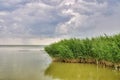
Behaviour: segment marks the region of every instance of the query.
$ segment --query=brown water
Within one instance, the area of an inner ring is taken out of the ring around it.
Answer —
[[[88,64],[71,63],[70,63],[52,63],[46,71],[45,73],[46,75],[51,77],[55,80],[120,80],[120,72],[107,68],[104,68],[99,66]]]
[[[112,70],[113,69],[99,67],[95,65],[83,64],[77,64],[59,63],[51,63],[51,59],[48,55],[43,49],[44,48],[38,47],[40,46],[34,47],[28,47],[30,46],[24,47],[25,46],[21,47],[17,46],[12,47],[8,46],[10,47],[0,47],[0,80],[120,80],[120,72]]]

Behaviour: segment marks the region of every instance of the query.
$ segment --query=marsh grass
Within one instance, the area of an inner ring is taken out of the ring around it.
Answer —
[[[62,59],[85,59],[92,58],[98,60],[98,61],[101,60],[109,61],[113,63],[120,63],[120,34],[112,36],[106,36],[108,35],[101,36],[94,38],[79,39],[75,38],[69,39],[70,40],[65,39],[60,41],[56,43],[54,43],[46,47],[45,46],[45,51],[52,57],[56,57]]]

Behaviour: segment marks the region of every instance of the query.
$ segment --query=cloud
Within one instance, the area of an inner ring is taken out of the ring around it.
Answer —
[[[69,36],[73,37],[77,36],[75,37],[88,37],[101,35],[105,33],[108,34],[114,34],[120,32],[119,21],[119,15],[120,17],[119,13],[120,11],[118,11],[120,7],[119,4],[120,4],[119,1],[115,0],[117,1],[107,0],[100,0],[102,1],[98,0],[73,0],[70,4],[70,2],[66,4],[70,7],[68,9],[63,12],[67,14],[68,15],[72,14],[72,18],[68,21],[60,25],[59,25],[58,29],[60,32],[61,33],[69,34]]]
[[[12,44],[17,45],[47,45],[51,43],[56,42],[60,40],[60,38],[41,38],[43,39],[39,38],[1,38],[0,41],[0,45],[14,45]]]
[[[5,36],[9,37],[7,36],[18,37],[36,37],[34,36],[39,37],[53,37],[55,35],[55,31],[56,27],[58,24],[69,20],[69,16],[65,15],[61,15],[59,11],[57,11],[57,9],[52,6],[48,5],[49,4],[42,3],[42,1],[39,2],[35,1],[36,2],[30,1],[32,2],[29,2],[23,5],[23,6],[16,9],[12,11],[12,12],[8,10],[9,11],[1,11],[1,13],[3,13],[7,12],[8,14],[4,16],[2,14],[0,17],[1,17],[1,21],[5,21],[5,23],[1,22],[0,25],[2,28],[1,33],[5,32],[7,34],[3,35],[2,33],[1,37]],[[11,4],[9,1],[8,4]]]
[[[100,35],[104,33],[109,34],[119,33],[120,31],[120,26],[119,28],[120,22],[119,24],[120,18],[119,20],[120,14],[120,10],[119,12],[120,6],[120,0],[9,0],[11,1],[5,0],[0,0],[0,37],[3,38],[51,38],[60,38],[79,37],[90,37]]]

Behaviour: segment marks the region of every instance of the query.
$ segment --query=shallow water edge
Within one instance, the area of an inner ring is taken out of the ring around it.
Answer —
[[[83,63],[87,64],[85,63],[90,64],[94,64],[99,65],[105,67],[109,67],[114,69],[120,71],[120,63],[113,63],[109,61],[103,60],[98,60],[90,58],[86,59],[87,58],[75,59],[64,59],[56,58],[52,58],[53,63],[54,62],[58,62],[69,63]]]

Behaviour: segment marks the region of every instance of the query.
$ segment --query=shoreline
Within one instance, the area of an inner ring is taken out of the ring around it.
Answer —
[[[80,59],[64,59],[56,58],[52,58],[53,63],[54,62],[58,62],[69,63],[80,63],[89,64],[93,64],[100,65],[104,67],[109,67],[114,69],[120,71],[120,63],[114,63],[109,61],[103,60],[98,60],[90,58],[88,59],[84,58]]]
[[[120,71],[120,34],[115,34],[117,35],[110,36],[104,35],[106,36],[100,36],[92,38],[87,38],[83,39],[77,38],[65,39],[58,42],[52,44],[45,47],[45,51],[52,57],[53,57],[53,61],[56,62],[73,63],[87,63],[101,65],[106,67],[110,67]]]

